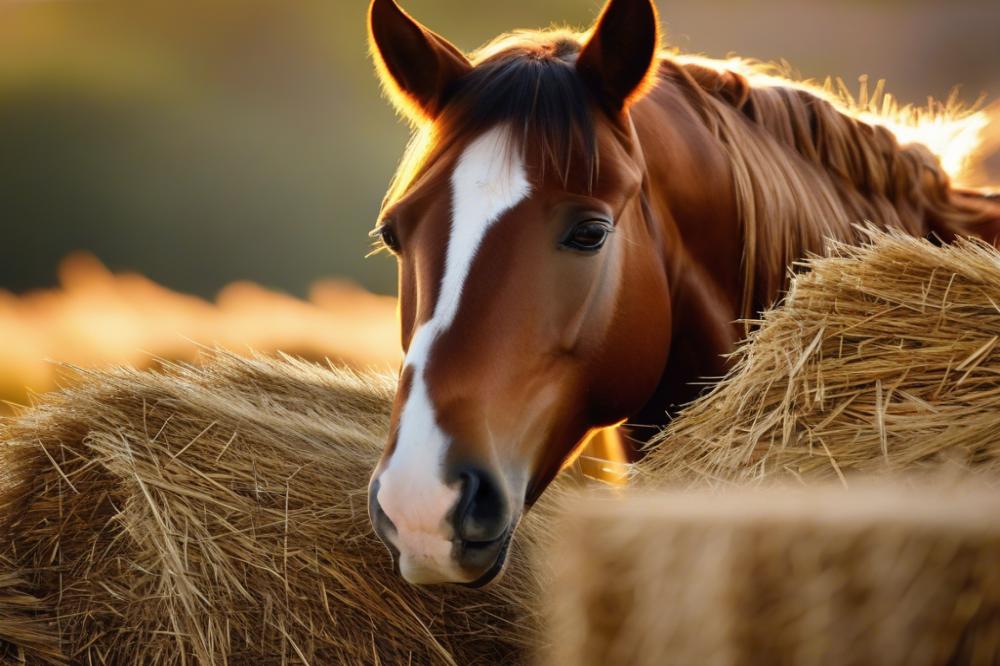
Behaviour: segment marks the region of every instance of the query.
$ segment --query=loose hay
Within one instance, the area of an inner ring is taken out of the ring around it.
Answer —
[[[510,573],[491,591],[413,588],[392,571],[388,554],[371,533],[367,518],[366,483],[384,442],[393,385],[385,378],[326,369],[296,361],[247,360],[221,353],[203,368],[170,365],[164,373],[132,371],[94,372],[63,392],[44,396],[37,407],[0,425],[0,661],[169,664],[192,663],[511,663],[540,641],[533,606],[536,582],[521,549],[514,548]],[[522,526],[521,541],[532,541],[533,515]]]
[[[952,491],[887,486],[858,489],[741,489],[718,495],[695,492],[658,494],[616,502],[583,502],[565,522],[555,540],[551,559],[556,575],[551,604],[553,637],[547,663],[580,665],[755,664],[921,666],[925,664],[1000,664],[1000,500],[993,490]]]
[[[944,247],[898,233],[884,234],[868,230],[872,244],[860,247],[834,243],[828,257],[804,261],[806,272],[796,275],[783,305],[767,313],[759,327],[737,351],[733,370],[714,390],[688,408],[655,440],[639,475],[651,482],[704,483],[754,482],[778,477],[810,478],[839,477],[844,483],[852,472],[878,473],[935,468],[947,464],[990,472],[1000,471],[1000,252],[983,242],[965,239]]]

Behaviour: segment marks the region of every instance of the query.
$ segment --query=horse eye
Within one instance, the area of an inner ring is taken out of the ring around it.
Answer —
[[[400,244],[397,236],[391,225],[384,223],[374,230],[372,235],[378,239],[386,248],[395,253],[400,252]]]
[[[603,220],[587,220],[575,226],[561,244],[566,247],[580,251],[589,252],[595,252],[603,246],[612,229],[609,223]]]

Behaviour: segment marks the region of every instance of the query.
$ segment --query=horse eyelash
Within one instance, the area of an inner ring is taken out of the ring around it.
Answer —
[[[382,239],[382,231],[385,225],[381,223],[367,234],[371,240],[371,249],[365,256],[366,259],[384,252],[388,252],[389,254],[393,254],[389,247],[386,245]]]
[[[582,220],[577,224],[583,224],[589,222],[598,222],[605,226],[609,234],[614,234],[617,230],[617,226],[614,220],[602,217],[593,217]]]

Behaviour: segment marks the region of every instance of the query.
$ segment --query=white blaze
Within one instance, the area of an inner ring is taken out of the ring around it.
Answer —
[[[465,148],[452,175],[452,222],[442,280],[432,316],[415,331],[404,365],[412,370],[411,387],[400,416],[396,447],[380,477],[379,504],[398,530],[393,542],[400,552],[400,570],[405,579],[417,584],[459,580],[462,575],[452,560],[452,529],[445,518],[458,499],[458,489],[444,484],[442,464],[449,438],[439,427],[424,375],[431,349],[436,339],[450,327],[457,313],[463,289],[473,261],[486,233],[504,214],[528,196],[530,189],[522,158],[514,148],[509,128],[499,126],[484,133]]]

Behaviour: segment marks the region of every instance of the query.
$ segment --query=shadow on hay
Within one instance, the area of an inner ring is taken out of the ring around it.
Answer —
[[[534,608],[537,580],[525,563],[524,548],[516,548],[508,575],[490,590],[422,589],[407,585],[392,570],[388,555],[371,533],[366,508],[366,481],[384,442],[393,383],[385,377],[333,370],[294,360],[245,359],[219,352],[205,367],[170,365],[161,373],[133,371],[81,372],[85,381],[41,399],[38,405],[1,425],[0,464],[0,659],[84,663],[283,663],[288,660],[315,663],[477,663],[521,661],[540,640]],[[522,543],[543,536],[528,519]]]

